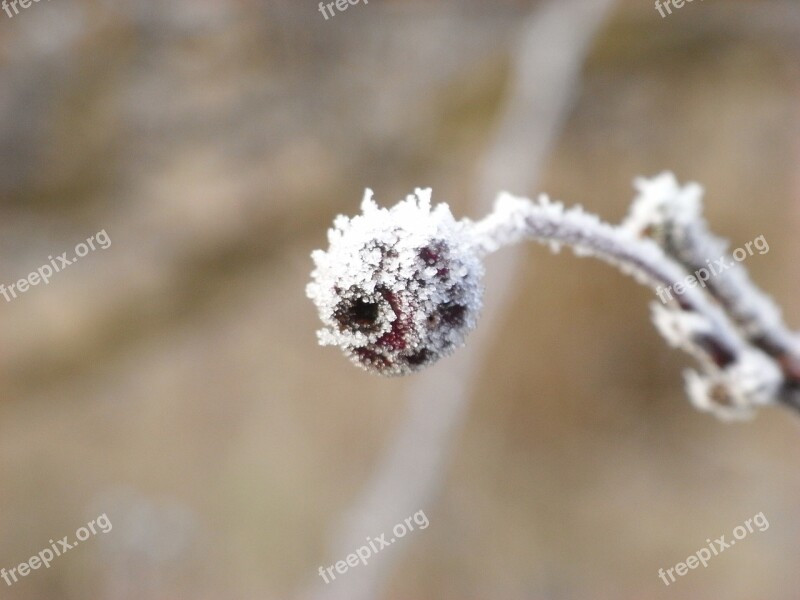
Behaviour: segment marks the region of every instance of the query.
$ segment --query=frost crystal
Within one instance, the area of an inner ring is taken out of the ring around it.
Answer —
[[[682,187],[672,173],[666,172],[651,179],[637,178],[634,183],[638,193],[623,227],[633,232],[660,239],[674,234],[673,228],[682,229],[701,220],[703,187],[695,183],[690,183]],[[714,249],[717,254],[724,250],[724,246],[718,250]]]
[[[328,234],[329,250],[312,253],[315,266],[306,294],[315,302],[324,326],[317,334],[322,345],[338,345],[352,361],[367,370],[387,375],[401,375],[422,369],[462,345],[468,332],[474,328],[481,305],[483,268],[476,250],[470,221],[455,221],[446,203],[431,207],[431,189],[417,189],[413,195],[389,209],[379,208],[372,198],[371,190],[366,191],[361,207],[363,213],[352,218],[339,216]]]
[[[711,413],[723,420],[742,420],[752,418],[757,408],[772,403],[778,392],[782,381],[782,374],[779,368],[763,353],[756,351],[747,351],[741,358],[726,369],[703,375],[690,370],[685,375],[688,394],[693,405],[699,410]]]

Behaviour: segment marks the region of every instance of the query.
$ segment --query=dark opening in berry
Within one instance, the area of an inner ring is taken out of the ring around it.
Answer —
[[[426,363],[430,360],[432,356],[430,352],[426,349],[422,349],[422,350],[406,356],[406,362],[410,365],[415,366],[419,366]]]
[[[334,316],[343,330],[345,329],[366,332],[373,330],[376,327],[379,316],[379,304],[366,298],[357,298],[344,300],[336,309]]]
[[[448,325],[452,327],[461,327],[464,323],[467,310],[467,307],[463,305],[454,303],[446,303],[440,308],[439,312],[441,316],[441,320]]]
[[[355,325],[361,327],[367,327],[374,324],[378,317],[379,311],[379,307],[377,303],[367,301],[363,299],[357,299],[348,310],[347,317],[350,322]]]

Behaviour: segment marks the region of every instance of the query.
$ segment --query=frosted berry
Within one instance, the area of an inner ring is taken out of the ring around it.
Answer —
[[[431,207],[430,190],[419,190],[390,209],[378,207],[372,199],[372,192],[367,190],[362,205],[362,214],[349,218],[339,215],[329,233],[329,250],[312,253],[315,266],[307,293],[317,306],[324,327],[317,334],[322,345],[338,345],[352,361],[366,370],[387,375],[405,374],[422,369],[462,345],[468,332],[474,328],[481,305],[483,267],[477,254],[470,221],[455,221],[446,203]]]

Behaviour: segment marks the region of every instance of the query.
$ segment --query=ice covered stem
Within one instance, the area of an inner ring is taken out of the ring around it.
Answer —
[[[653,304],[653,319],[659,330],[669,343],[690,353],[700,362],[704,374],[687,372],[687,387],[691,400],[696,407],[726,419],[745,418],[751,416],[755,407],[779,400],[785,383],[780,368],[760,349],[752,347],[715,300],[699,288],[685,287],[671,305]],[[564,245],[571,247],[577,255],[599,258],[651,288],[671,287],[686,276],[686,270],[655,241],[638,236],[630,228],[611,226],[579,207],[568,208],[543,196],[536,202],[502,193],[497,199],[493,213],[474,225],[479,253],[487,254],[507,245],[528,239],[540,242],[557,251]]]
[[[639,178],[635,182],[638,193],[623,226],[638,236],[651,238],[658,244],[689,273],[708,272],[711,261],[716,261],[729,253],[728,242],[712,233],[702,215],[703,187],[693,182],[681,186],[673,174],[666,172],[651,179]],[[703,282],[708,292],[723,308],[749,342],[776,360],[783,370],[786,381],[784,400],[793,403],[800,403],[800,340],[784,323],[781,311],[771,298],[754,284],[743,265],[732,262],[730,267]]]

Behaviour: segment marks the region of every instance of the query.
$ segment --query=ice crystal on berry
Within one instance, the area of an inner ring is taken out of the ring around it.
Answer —
[[[328,235],[329,249],[312,253],[315,266],[306,294],[315,302],[324,326],[317,334],[322,345],[338,345],[352,361],[367,370],[387,375],[405,374],[422,369],[462,345],[467,334],[474,327],[481,304],[483,268],[477,252],[470,221],[455,221],[446,203],[431,207],[431,189],[417,189],[413,195],[389,209],[378,207],[368,189],[361,206],[362,214],[350,218],[339,215]]]

